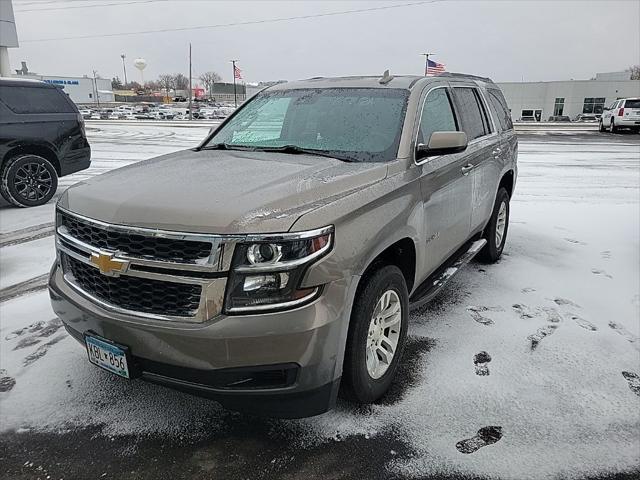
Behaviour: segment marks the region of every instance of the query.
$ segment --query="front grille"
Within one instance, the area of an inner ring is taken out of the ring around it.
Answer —
[[[151,314],[186,317],[195,316],[199,306],[202,286],[194,284],[185,284],[128,276],[111,277],[101,274],[97,269],[63,253],[62,257],[65,274],[70,274],[74,283],[83,290],[101,300],[111,305],[133,311]]]
[[[197,264],[199,260],[205,259],[211,255],[212,244],[208,242],[189,240],[183,240],[141,235],[130,232],[121,232],[96,225],[60,212],[61,218],[61,224],[66,230],[69,235],[96,248],[122,252],[140,258],[171,262]]]

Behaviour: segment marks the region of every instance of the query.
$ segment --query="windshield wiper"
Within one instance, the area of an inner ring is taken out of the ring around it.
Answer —
[[[200,150],[242,150],[244,151],[249,150],[253,149],[250,147],[232,145],[227,143],[214,143],[216,144],[211,144],[203,146]]]
[[[347,162],[352,162],[356,160],[338,155],[331,152],[317,149],[310,149],[291,144],[275,147],[254,147],[255,150],[270,152],[274,152],[294,154],[306,154],[332,158]]]

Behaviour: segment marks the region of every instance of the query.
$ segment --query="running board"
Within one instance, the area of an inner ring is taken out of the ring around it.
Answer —
[[[476,255],[487,243],[486,239],[481,239],[471,243],[466,250],[464,247],[453,255],[440,267],[419,286],[410,298],[410,310],[416,309],[432,300],[448,282],[452,278],[459,272],[461,268],[471,261]]]

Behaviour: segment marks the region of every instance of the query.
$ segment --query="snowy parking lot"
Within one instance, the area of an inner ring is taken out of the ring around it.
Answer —
[[[509,236],[502,260],[494,265],[471,264],[430,304],[414,312],[400,374],[389,395],[378,404],[366,408],[340,402],[336,410],[314,418],[298,420],[269,420],[226,411],[213,402],[147,383],[122,380],[89,364],[84,349],[64,331],[49,305],[45,278],[55,256],[52,220],[55,202],[29,210],[0,206],[0,478],[154,478],[288,479],[487,478],[513,479],[556,478],[640,478],[640,135],[587,132],[528,132],[520,136],[519,175],[512,204]],[[61,179],[59,192],[76,181],[150,157],[195,146],[208,132],[207,126],[91,124],[86,127],[94,156],[91,169]]]

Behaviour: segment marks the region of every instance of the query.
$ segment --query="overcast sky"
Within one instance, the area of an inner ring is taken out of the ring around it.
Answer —
[[[193,76],[208,70],[218,71],[226,80],[232,80],[230,59],[238,59],[245,80],[251,82],[324,76],[382,73],[388,67],[392,73],[421,74],[424,62],[421,52],[435,52],[433,59],[446,64],[447,70],[488,76],[497,81],[588,79],[598,72],[622,70],[640,62],[640,1],[536,0],[475,1],[449,0],[402,6],[419,0],[391,1],[284,1],[141,0],[13,0],[20,47],[10,50],[11,66],[18,69],[21,61],[27,61],[30,69],[40,74],[80,76],[96,69],[102,77],[123,76],[120,54],[126,54],[128,78],[139,80],[139,72],[133,68],[133,59],[141,56],[148,61],[144,79],[151,79],[162,73],[188,73],[188,43],[193,42]],[[172,32],[61,40],[53,38],[132,32],[277,19],[394,6],[395,8],[303,19]]]

